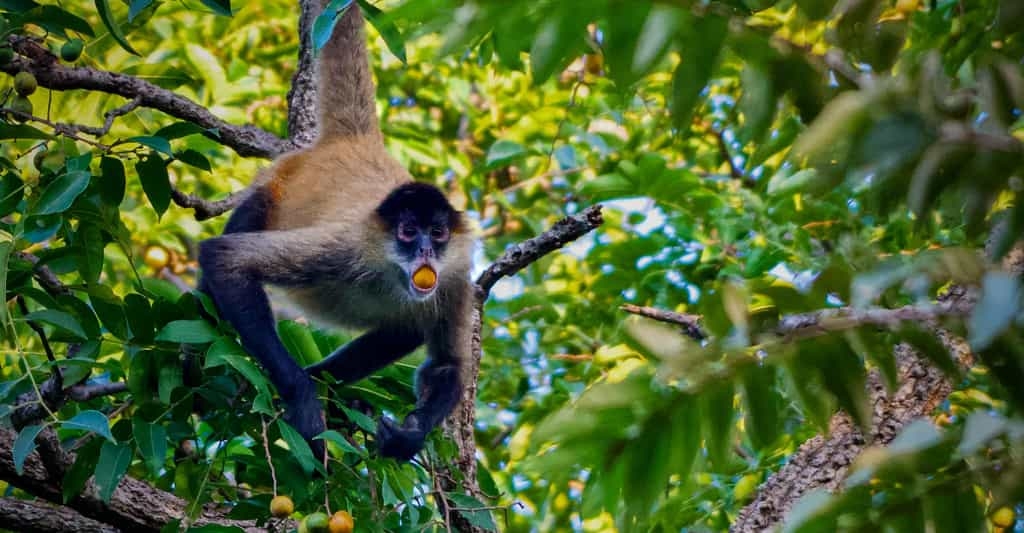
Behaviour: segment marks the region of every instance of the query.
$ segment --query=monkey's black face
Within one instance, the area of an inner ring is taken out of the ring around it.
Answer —
[[[377,214],[385,223],[394,238],[394,260],[403,272],[409,294],[415,299],[425,299],[434,293],[441,271],[445,251],[452,234],[459,229],[461,222],[460,214],[451,206],[441,191],[431,185],[420,183],[408,183],[393,190],[377,209]]]

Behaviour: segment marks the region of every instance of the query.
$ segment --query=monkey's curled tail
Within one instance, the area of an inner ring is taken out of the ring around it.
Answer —
[[[374,98],[375,90],[367,55],[363,16],[357,2],[352,2],[336,25],[332,36],[320,52],[319,79],[320,140],[325,141],[334,138],[361,135],[380,136]]]

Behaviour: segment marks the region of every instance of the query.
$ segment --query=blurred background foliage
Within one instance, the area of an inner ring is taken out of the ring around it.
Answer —
[[[459,511],[478,527],[515,531],[724,530],[767,478],[842,407],[862,428],[871,425],[866,371],[879,370],[892,391],[899,385],[893,346],[906,341],[952,377],[955,391],[931,415],[908,426],[890,447],[870,449],[838,493],[809,493],[786,521],[790,530],[966,531],[1015,528],[1024,495],[1024,361],[1020,277],[997,268],[1024,229],[1021,176],[1024,132],[1024,8],[1018,0],[739,0],[701,1],[405,0],[371,11],[371,61],[378,79],[378,107],[390,149],[417,178],[443,186],[482,228],[477,268],[560,218],[600,201],[607,221],[597,232],[499,282],[486,306],[476,431],[481,487],[491,503],[453,494],[462,510],[496,504],[498,511]],[[94,411],[109,417],[110,438],[83,446],[64,489],[69,495],[94,471],[142,478],[194,502],[230,502],[237,517],[265,519],[273,491],[260,432],[273,414],[268,383],[233,341],[229,326],[202,323],[197,310],[209,303],[195,292],[195,244],[217,233],[227,216],[203,224],[170,202],[170,186],[211,199],[244,188],[264,160],[239,157],[209,133],[142,106],[119,118],[97,144],[79,142],[17,112],[0,120],[2,255],[7,297],[0,411],[49,376],[53,368],[28,320],[44,326],[69,382],[128,382],[128,392],[67,405],[43,421],[71,440]],[[226,121],[286,135],[286,98],[298,51],[296,4],[279,0],[249,3],[69,0],[41,6],[30,0],[0,0],[1,33],[44,37],[57,54],[69,38],[85,41],[76,64],[136,75],[198,102]],[[413,359],[354,386],[330,391],[332,459],[327,477],[317,477],[308,450],[273,423],[269,427],[279,492],[293,496],[300,514],[324,508],[351,510],[359,530],[415,531],[443,527],[431,472],[454,457],[453,443],[436,434],[422,461],[404,466],[377,458],[372,445],[373,422],[347,402],[357,397],[374,409],[400,413],[410,407]],[[935,315],[942,327],[967,339],[979,362],[970,367],[938,341],[932,322],[850,323],[802,337],[781,335],[787,316],[830,308],[926,308],[961,287],[980,287],[974,307]],[[96,125],[125,99],[96,92],[35,90],[27,108],[7,75],[0,82],[5,106],[53,121]],[[348,337],[310,327],[280,302],[281,332],[294,356],[316,361]],[[623,303],[700,315],[704,341],[621,311]],[[62,277],[72,293],[54,297],[33,284],[28,263],[13,251],[31,252]],[[206,349],[203,367],[178,365],[179,342]],[[121,449],[133,454],[129,463],[115,461]]]

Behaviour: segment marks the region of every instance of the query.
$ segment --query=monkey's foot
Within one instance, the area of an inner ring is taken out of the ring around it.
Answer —
[[[403,461],[408,461],[413,457],[423,448],[426,432],[421,429],[416,421],[410,416],[403,425],[399,425],[387,417],[381,417],[378,424],[376,439],[381,455]]]
[[[312,440],[326,430],[322,406],[315,394],[315,388],[312,393],[304,395],[286,402],[286,408],[284,416],[284,420],[296,430],[309,444],[315,456],[319,459],[323,458],[325,451],[323,440]]]

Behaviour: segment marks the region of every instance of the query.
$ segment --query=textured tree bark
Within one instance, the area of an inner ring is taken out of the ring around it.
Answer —
[[[0,498],[0,528],[16,531],[22,533],[117,533],[121,530],[86,517],[67,507],[58,506],[42,502],[10,498]]]
[[[126,476],[118,486],[109,502],[104,502],[99,496],[96,486],[90,481],[80,495],[65,505],[82,516],[108,525],[120,530],[136,532],[159,531],[166,523],[186,517],[188,502],[172,494],[155,488],[145,482]],[[74,455],[58,450],[47,450],[45,462],[38,452],[32,452],[25,461],[23,473],[19,476],[13,465],[13,444],[18,434],[9,429],[0,428],[0,479],[31,494],[57,504],[62,504],[61,480],[53,473],[63,471],[73,463]],[[210,523],[239,527],[248,532],[267,531],[252,521],[231,520],[224,517],[228,510],[206,507],[192,524],[201,525]],[[57,461],[57,465],[45,464]]]
[[[783,467],[762,484],[755,499],[740,512],[729,531],[736,532],[764,531],[782,522],[786,514],[803,494],[815,488],[837,489],[845,477],[851,464],[867,445],[887,445],[913,419],[929,415],[952,392],[952,386],[939,371],[926,362],[906,344],[895,347],[901,387],[888,398],[877,371],[868,375],[868,386],[873,406],[872,442],[867,442],[861,432],[844,412],[832,417],[829,435],[819,435],[805,442]],[[936,330],[936,334],[963,367],[973,364],[973,355],[965,341],[942,330]],[[974,291],[954,286],[939,302],[961,310],[956,314],[964,314],[976,303]],[[1019,245],[1003,259],[1003,269],[1019,274],[1024,270],[1024,251]]]

